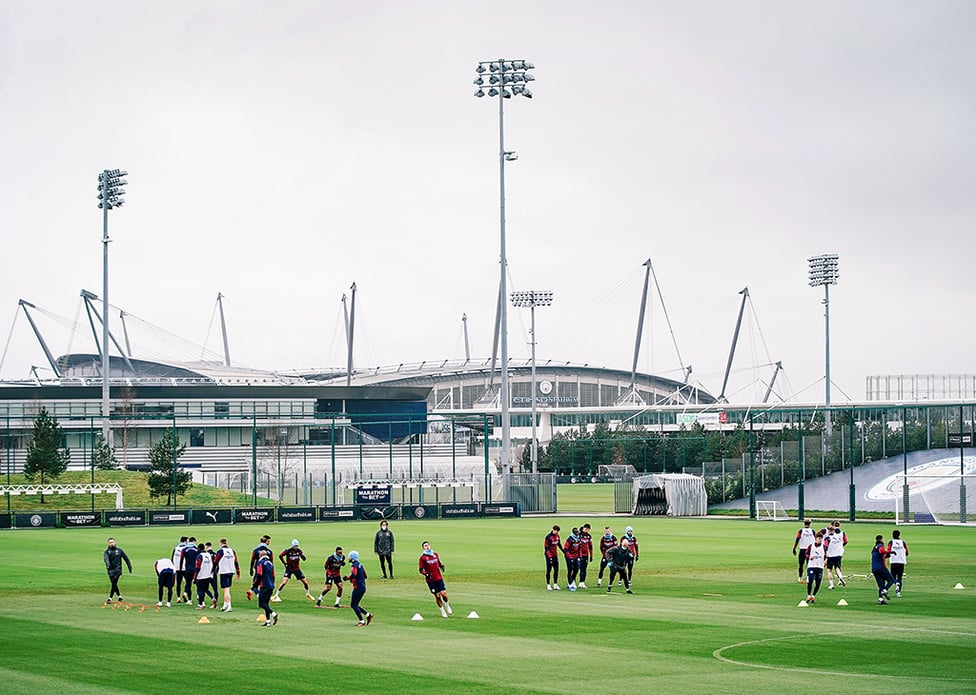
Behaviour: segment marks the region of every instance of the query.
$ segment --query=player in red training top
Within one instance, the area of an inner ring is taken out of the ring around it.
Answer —
[[[311,595],[309,583],[300,567],[300,562],[307,559],[300,547],[298,539],[293,539],[290,547],[282,551],[278,556],[285,566],[285,570],[283,580],[276,590],[271,602],[280,602],[280,592],[287,584],[292,575],[304,585],[307,599],[314,600],[314,597]]]
[[[580,566],[580,561],[581,547],[578,528],[574,527],[563,546],[563,553],[566,561],[567,569],[567,588],[571,591],[576,591],[576,580]]]
[[[341,573],[341,568],[345,563],[342,547],[338,546],[333,554],[329,556],[324,564],[325,572],[325,587],[316,601],[316,606],[321,606],[322,600],[332,587],[334,583],[337,591],[333,608],[338,608],[343,591],[343,583]]]
[[[621,540],[627,539],[630,553],[630,559],[627,568],[627,579],[633,585],[633,575],[634,563],[639,561],[640,555],[638,543],[632,527],[628,525],[625,528],[625,532]]]
[[[432,550],[429,541],[424,541],[422,545],[423,551],[419,559],[419,573],[425,576],[428,587],[435,600],[437,605],[440,610],[442,617],[446,618],[453,613],[448,597],[442,573],[445,568],[438,555]]]
[[[609,550],[617,545],[617,539],[613,533],[610,526],[605,526],[604,535],[600,538],[599,547],[601,554],[601,558],[599,570],[597,586],[601,586],[605,570],[609,562],[606,554]]]
[[[550,533],[545,537],[544,544],[544,552],[546,563],[546,576],[547,590],[559,590],[558,582],[559,566],[559,553],[564,552],[559,535],[560,527],[554,524]]]
[[[592,539],[590,532],[591,527],[589,523],[585,523],[580,528],[579,538],[580,542],[580,563],[578,588],[583,589],[587,589],[586,582],[588,565],[594,560],[594,551]]]

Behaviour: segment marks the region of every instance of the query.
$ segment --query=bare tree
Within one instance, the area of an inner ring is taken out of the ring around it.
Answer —
[[[285,482],[291,473],[297,470],[300,459],[295,450],[297,443],[291,443],[292,429],[277,422],[273,422],[268,426],[258,431],[258,445],[257,455],[259,472],[263,473],[276,481],[276,495],[279,505],[283,499]]]
[[[130,421],[135,412],[134,398],[135,394],[131,386],[127,385],[123,388],[122,395],[121,404],[116,408],[116,412],[120,414],[121,434],[122,468],[127,470],[127,451],[129,443]]]

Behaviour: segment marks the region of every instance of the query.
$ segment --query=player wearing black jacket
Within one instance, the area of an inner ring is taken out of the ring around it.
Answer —
[[[632,561],[633,557],[630,552],[628,539],[622,538],[619,545],[610,548],[605,555],[610,569],[610,576],[607,591],[607,593],[611,593],[612,587],[617,574],[619,574],[624,584],[627,594],[633,593],[630,588],[630,582],[628,574],[628,567]]]

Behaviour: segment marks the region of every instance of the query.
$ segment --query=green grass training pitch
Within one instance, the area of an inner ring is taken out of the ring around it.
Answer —
[[[614,483],[586,483],[584,484],[558,484],[557,489],[557,510],[560,514],[567,513],[574,513],[585,514],[586,512],[610,514],[614,512]],[[599,527],[602,532],[603,523]]]
[[[371,547],[376,523],[350,522],[256,526],[34,530],[0,531],[4,563],[1,575],[0,692],[9,693],[373,692],[392,693],[580,692],[673,693],[784,693],[823,689],[848,693],[971,693],[976,691],[976,529],[953,527],[902,527],[911,551],[903,598],[878,607],[874,580],[866,577],[874,534],[889,536],[892,525],[863,522],[844,524],[850,541],[844,563],[849,586],[820,592],[816,606],[796,606],[805,597],[791,552],[796,523],[759,523],[746,520],[559,516],[515,519],[394,521],[396,580],[383,581]],[[246,578],[234,588],[234,613],[177,605],[157,612],[153,561],[169,554],[179,535],[188,531],[215,544],[224,535],[245,559],[261,533],[270,532],[276,552],[297,537],[310,558],[306,565],[315,594],[321,589],[321,563],[337,544],[360,551],[371,578],[364,605],[377,616],[368,628],[355,627],[352,611],[316,609],[293,578],[282,594],[279,625],[268,629],[256,623],[257,605],[245,600]],[[596,588],[596,571],[590,571],[588,590],[566,591],[563,567],[560,592],[545,590],[541,540],[554,521],[566,531],[587,520],[597,536],[608,522],[618,534],[633,524],[642,549],[632,596]],[[443,620],[416,569],[422,540],[430,540],[443,559],[454,616]],[[111,533],[135,563],[135,574],[122,576],[121,589],[131,609],[102,607],[109,586],[100,556]],[[211,624],[197,624],[204,613]]]

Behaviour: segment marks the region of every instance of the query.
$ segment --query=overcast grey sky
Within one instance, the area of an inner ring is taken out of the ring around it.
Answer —
[[[219,354],[222,347],[213,314],[217,292],[223,292],[233,359],[252,368],[283,369],[344,365],[340,296],[357,282],[357,367],[465,357],[461,316],[467,312],[473,357],[489,357],[498,279],[498,113],[496,100],[474,98],[474,68],[480,60],[525,59],[535,63],[534,98],[505,101],[506,146],[520,154],[506,169],[510,289],[550,289],[555,303],[537,311],[538,357],[630,370],[645,259],[652,260],[683,361],[704,388],[719,393],[743,286],[751,296],[728,394],[749,401],[780,359],[782,396],[805,402],[823,400],[824,361],[823,290],[807,286],[807,257],[831,251],[840,255],[840,285],[831,288],[832,400],[862,399],[867,374],[973,372],[973,260],[976,256],[976,4],[967,0],[914,2],[474,2],[0,2],[0,206],[3,258],[0,280],[0,333],[6,347],[0,378],[21,378],[46,361],[16,303],[21,297],[45,309],[36,316],[54,353],[95,351],[88,329],[72,334],[57,317],[75,321],[82,287],[101,295],[103,229],[95,195],[99,170],[118,167],[130,171],[126,206],[110,213],[111,304]],[[644,336],[639,369],[680,379],[679,364],[655,294]],[[529,355],[527,310],[511,310],[510,352],[514,359]],[[160,356],[159,341],[133,335],[135,354]]]

